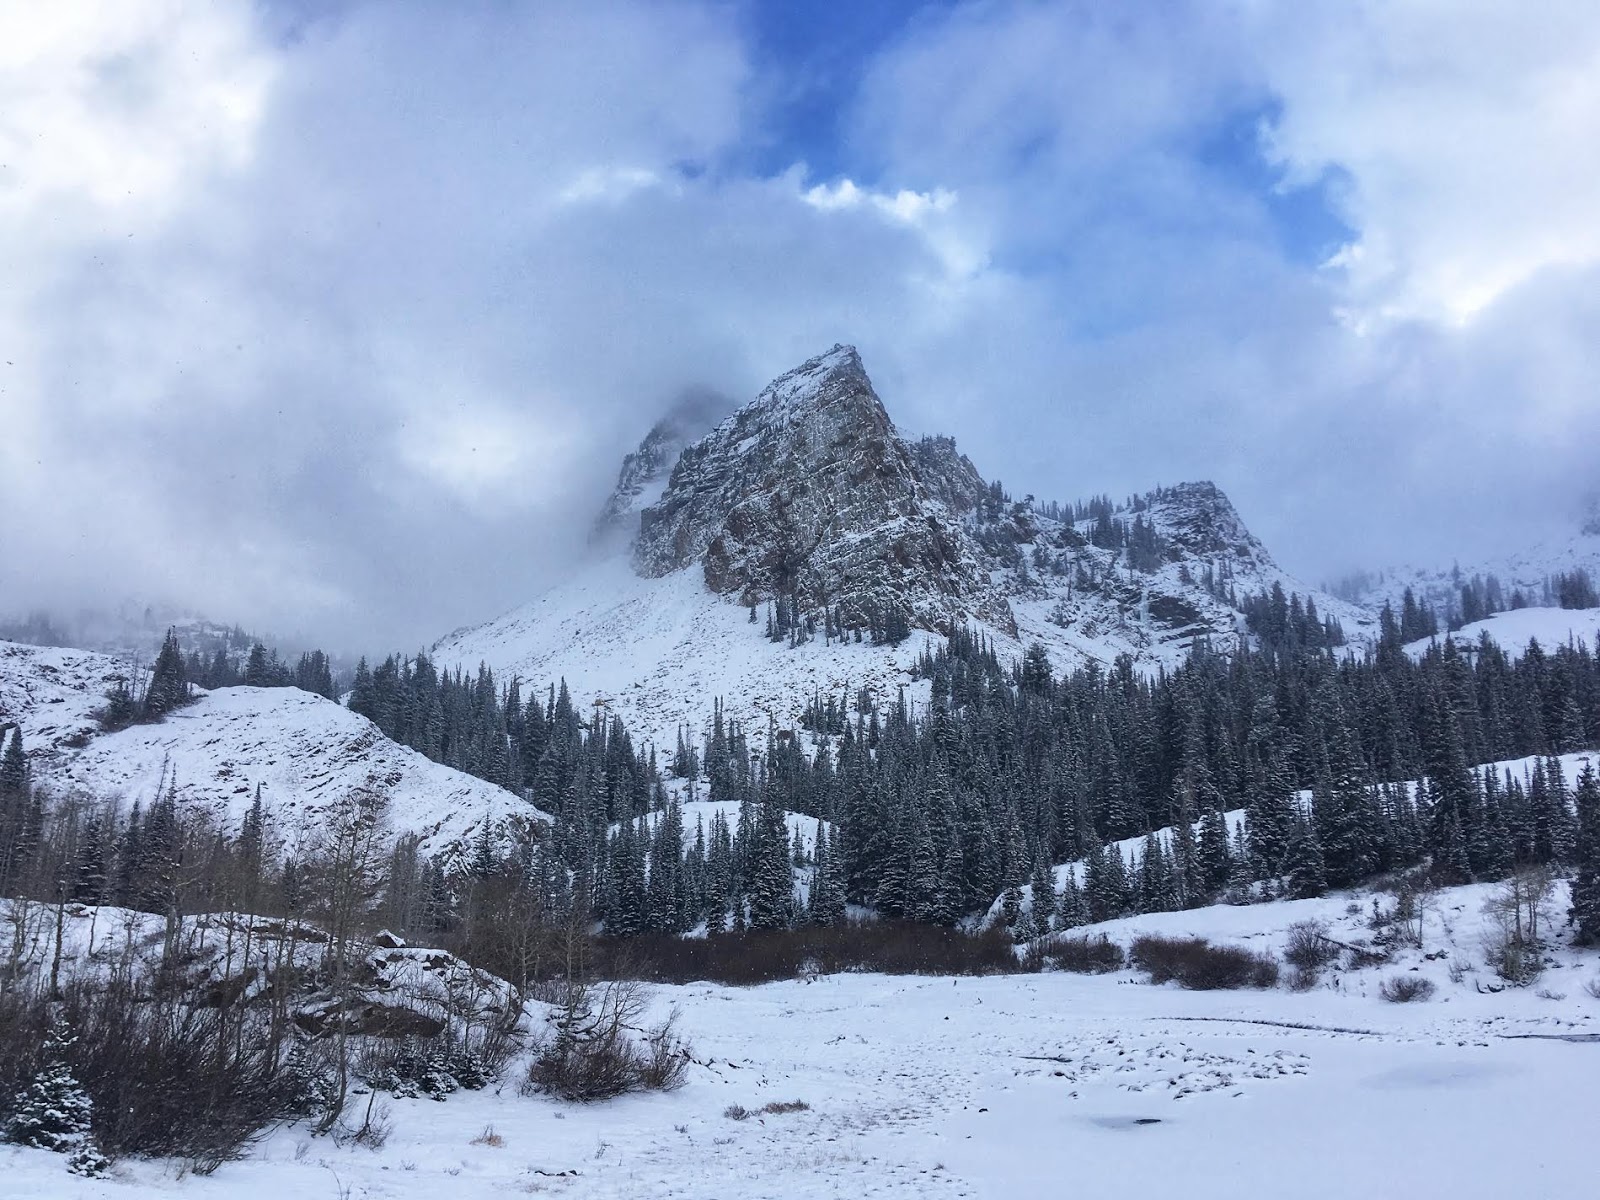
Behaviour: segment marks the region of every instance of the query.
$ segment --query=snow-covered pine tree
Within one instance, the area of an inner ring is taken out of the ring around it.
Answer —
[[[1077,882],[1074,872],[1069,871],[1059,892],[1057,904],[1057,928],[1062,930],[1075,928],[1088,923],[1088,915],[1086,910],[1082,891]]]
[[[1289,898],[1304,899],[1323,895],[1328,890],[1322,850],[1314,825],[1303,816],[1297,816],[1291,828],[1287,857],[1288,891]]]
[[[153,668],[152,675],[141,706],[143,720],[158,720],[167,713],[189,702],[191,696],[184,659],[177,641],[175,630],[169,629]]]
[[[1580,775],[1574,794],[1577,810],[1577,832],[1573,853],[1576,870],[1571,887],[1571,905],[1569,914],[1580,942],[1587,944],[1600,941],[1600,780],[1592,763],[1587,763]]]
[[[1037,859],[1031,879],[1032,910],[1038,935],[1050,933],[1051,923],[1056,911],[1056,892],[1053,869],[1042,855]]]
[[[66,1058],[74,1039],[63,1022],[53,1023],[41,1052],[41,1066],[31,1083],[15,1098],[13,1115],[7,1132],[10,1141],[23,1145],[69,1155],[69,1170],[87,1176],[101,1175],[110,1164],[94,1143],[91,1126],[92,1102],[73,1074]]]
[[[783,811],[774,804],[762,803],[756,820],[755,831],[756,840],[751,889],[749,923],[752,930],[769,930],[786,928],[791,922],[793,913],[793,880],[790,843]]]
[[[1203,888],[1207,896],[1214,895],[1226,885],[1230,868],[1229,840],[1225,820],[1221,811],[1215,807],[1210,807],[1201,818],[1198,846],[1198,864]]]

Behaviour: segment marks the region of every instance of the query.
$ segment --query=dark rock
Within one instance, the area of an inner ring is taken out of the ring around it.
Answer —
[[[446,1029],[446,1020],[400,1005],[395,1005],[364,998],[341,1001],[329,999],[307,1003],[294,1011],[293,1020],[299,1028],[315,1039],[330,1036],[342,1030],[348,1035],[390,1038],[436,1036]]]

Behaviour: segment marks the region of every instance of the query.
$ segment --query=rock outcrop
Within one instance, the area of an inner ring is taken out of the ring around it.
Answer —
[[[692,389],[683,393],[666,416],[655,424],[636,450],[624,456],[616,486],[596,521],[593,535],[598,538],[614,532],[621,532],[631,536],[635,532],[639,512],[658,499],[672,470],[684,449],[702,437],[714,427],[718,418],[732,407],[725,397],[706,389]]]
[[[946,630],[975,613],[1009,626],[1004,600],[991,596],[979,561],[957,518],[982,485],[970,463],[949,451],[917,453],[897,434],[853,347],[839,345],[782,376],[705,438],[684,450],[659,501],[642,510],[633,563],[641,574],[651,578],[698,565],[710,590],[748,604],[787,598],[809,613],[828,607],[858,626],[896,610],[919,627]]]

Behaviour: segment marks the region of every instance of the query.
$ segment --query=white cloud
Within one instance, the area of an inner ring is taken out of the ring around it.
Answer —
[[[1600,8],[1586,0],[1559,0],[1530,7],[1489,0],[1414,0],[1408,3],[1257,5],[1257,29],[1265,78],[1282,100],[1282,116],[1271,125],[1267,146],[1294,180],[1314,180],[1331,167],[1351,181],[1337,195],[1358,239],[1331,264],[1347,279],[1350,306],[1361,319],[1421,317],[1463,323],[1546,268],[1583,267],[1600,258],[1600,42]]]
[[[354,4],[283,39],[260,27],[251,3],[52,6],[52,21],[0,27],[0,256],[15,267],[0,294],[1,512],[46,515],[9,523],[0,594],[53,599],[105,587],[193,604],[224,618],[407,645],[519,601],[546,579],[563,545],[581,540],[606,475],[678,387],[708,383],[738,398],[833,341],[857,342],[897,422],[912,430],[956,433],[982,469],[1021,490],[1065,497],[1214,475],[1291,563],[1376,562],[1419,544],[1444,557],[1494,516],[1548,515],[1585,467],[1582,435],[1594,431],[1595,281],[1591,138],[1582,10],[1564,8],[1558,48],[1500,30],[1476,7],[1430,60],[1421,32],[1451,26],[1455,7],[1362,8],[1346,30],[1320,9],[1300,27],[1257,6],[974,5],[932,11],[872,62],[842,134],[854,158],[845,178],[816,184],[802,167],[757,177],[742,164],[763,129],[734,12],[719,4],[612,3],[440,8],[408,2]],[[1283,254],[1269,201],[1206,159],[1219,125],[1277,102],[1271,145],[1293,183],[1342,172],[1346,218],[1360,234],[1339,271],[1315,272]],[[1493,479],[1499,495],[1464,518],[1460,482]],[[1509,43],[1503,79],[1480,43]],[[1334,316],[1343,307],[1373,331],[1358,338]]]
[[[155,4],[64,0],[46,5],[11,4],[0,11],[0,212],[12,221],[38,220],[31,233],[59,231],[68,223],[41,219],[40,207],[95,208],[128,229],[172,212],[198,174],[247,164],[274,74],[272,56],[256,42],[248,3],[169,0]]]

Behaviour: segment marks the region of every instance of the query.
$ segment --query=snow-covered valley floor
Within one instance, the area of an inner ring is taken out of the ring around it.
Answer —
[[[58,1155],[0,1147],[0,1195],[11,1197],[434,1197],[469,1198],[522,1194],[580,1197],[1042,1197],[1115,1188],[1124,1195],[1247,1196],[1582,1196],[1591,1188],[1593,1119],[1600,1110],[1600,1043],[1552,1038],[1600,1034],[1600,1005],[1577,985],[1592,961],[1546,978],[1566,998],[1546,1001],[1529,992],[1486,996],[1458,988],[1424,1004],[1392,1005],[1353,991],[1192,993],[1134,982],[1131,974],[1091,977],[1057,974],[971,979],[841,976],[743,989],[706,985],[659,989],[658,1001],[678,1007],[701,1062],[682,1091],[583,1108],[522,1097],[512,1087],[433,1100],[389,1100],[394,1131],[381,1151],[340,1146],[293,1126],[276,1131],[247,1159],[199,1179],[152,1162],[125,1161],[110,1180],[68,1176]],[[724,1111],[796,1099],[810,1110],[733,1120]]]

